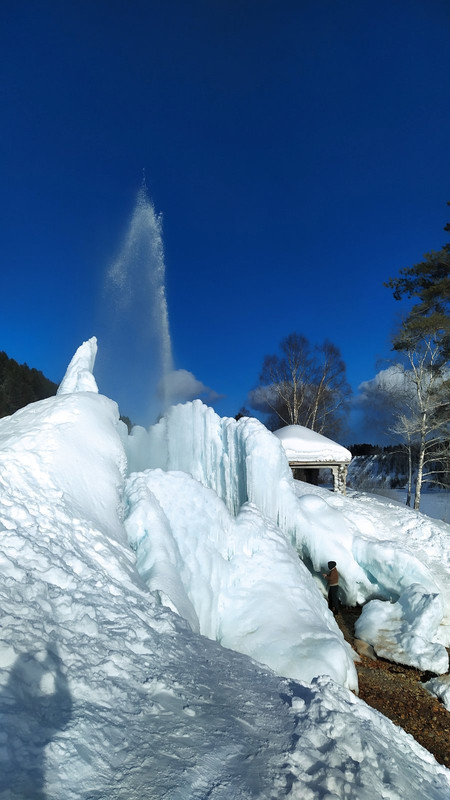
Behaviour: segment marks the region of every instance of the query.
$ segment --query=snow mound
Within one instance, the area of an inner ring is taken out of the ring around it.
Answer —
[[[355,625],[355,636],[372,645],[377,655],[392,661],[439,673],[446,673],[450,664],[445,646],[429,641],[437,631],[442,615],[442,606],[439,594],[431,594],[418,584],[413,584],[402,594],[396,603],[389,603],[373,600],[366,605]]]
[[[417,770],[415,759],[420,757],[421,748],[415,740],[380,714],[374,727],[374,711],[350,693],[334,684],[329,678],[316,678],[310,686],[291,685],[293,712],[298,715],[298,743],[288,758],[294,782],[288,796],[295,800],[316,800],[322,798],[329,800],[355,799],[366,800],[381,798],[388,800],[411,800],[416,797],[428,800],[444,800],[448,789],[434,782],[434,767],[431,761],[422,773]],[[395,730],[402,734],[395,742],[389,740]],[[339,716],[335,716],[335,708],[339,707]],[[328,735],[331,728],[332,738]]]
[[[352,689],[357,689],[357,678],[351,649],[344,639],[309,572],[281,530],[249,503],[243,505],[237,517],[233,517],[216,494],[183,472],[167,472],[158,469],[132,474],[127,483],[126,493],[129,510],[125,524],[130,543],[137,549],[137,567],[150,589],[160,592],[161,600],[190,622],[191,628],[226,646],[247,654],[284,676],[309,680],[320,674],[328,674],[338,682]]]
[[[425,528],[416,536],[409,535],[420,515],[410,515],[400,508],[392,519],[385,505],[383,515],[374,501],[365,506],[364,500],[344,497],[294,481],[281,442],[255,419],[220,419],[216,413],[198,401],[175,406],[151,429],[135,428],[124,440],[130,471],[143,471],[147,469],[180,470],[191,475],[221,498],[232,515],[237,516],[244,504],[251,503],[263,517],[279,527],[309,569],[323,597],[327,593],[322,574],[329,560],[337,561],[340,577],[341,602],[352,605],[376,598],[395,601],[413,584],[421,584],[426,592],[440,595],[442,614],[438,632],[420,633],[425,642],[432,644],[435,638],[442,644],[450,640],[450,594],[448,576],[450,565],[448,526],[441,533],[438,523],[428,519],[426,542],[422,540]]]

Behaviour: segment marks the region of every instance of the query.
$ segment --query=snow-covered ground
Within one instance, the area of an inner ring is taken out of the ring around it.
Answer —
[[[425,486],[422,490],[420,502],[420,512],[440,521],[450,524],[450,491],[428,490]],[[377,497],[384,497],[389,501],[395,501],[404,506],[406,502],[406,489],[386,489],[377,490]]]
[[[346,689],[356,681],[351,654],[327,608],[321,571],[329,557],[339,561],[347,600],[377,596],[407,603],[411,586],[420,583],[419,599],[435,592],[444,609],[437,622],[442,639],[448,606],[448,527],[360,496],[345,498],[293,482],[281,444],[255,420],[221,420],[199,402],[176,407],[150,432],[138,430],[128,437],[115,403],[98,394],[92,372],[97,343],[92,339],[76,353],[57,397],[35,403],[0,422],[0,635],[0,798],[48,800],[120,800],[279,798],[370,800],[375,797],[444,800],[450,794],[450,774],[409,736]],[[436,637],[430,622],[421,632],[427,645]]]
[[[401,480],[406,485],[407,477],[405,473],[399,473],[398,468],[393,467],[392,454],[367,456],[357,456],[352,459],[348,471],[348,485],[362,489],[367,493],[372,493],[379,497],[384,497],[389,501],[396,501],[401,505],[405,506],[407,493],[405,488],[389,488],[393,486],[398,486]],[[425,480],[422,486],[420,505],[420,512],[449,524],[450,522],[450,492],[433,487]]]

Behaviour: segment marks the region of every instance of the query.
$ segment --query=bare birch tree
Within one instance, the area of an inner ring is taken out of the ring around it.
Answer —
[[[338,348],[329,341],[325,341],[322,345],[313,347],[305,337],[296,333],[292,333],[280,342],[280,353],[265,357],[259,378],[260,384],[250,395],[252,407],[272,414],[270,427],[279,427],[284,425],[299,424],[321,433],[336,433],[351,390],[346,379],[346,369]]]
[[[440,342],[430,335],[416,341],[405,351],[410,367],[409,374],[410,380],[415,392],[415,406],[406,424],[409,437],[417,442],[418,450],[417,477],[415,485],[414,508],[419,509],[423,482],[439,471],[430,467],[440,461],[445,463],[448,457],[448,440],[450,436],[450,376],[448,367],[442,362]]]
[[[400,329],[393,342],[393,349],[405,355],[411,382],[414,389],[414,405],[406,421],[408,434],[416,440],[418,448],[418,458],[414,508],[419,509],[423,481],[439,471],[434,464],[448,464],[450,429],[450,370],[449,366],[450,348],[450,244],[446,243],[440,250],[425,254],[423,261],[409,268],[401,269],[399,277],[390,279],[386,286],[394,290],[394,298],[399,301],[405,297],[414,299],[415,304],[405,318]],[[444,229],[450,233],[450,223]]]
[[[408,463],[407,494],[406,504],[410,506],[414,487],[414,508],[419,509],[422,486],[426,481],[446,487],[444,476],[449,464],[449,421],[450,373],[441,358],[439,343],[430,338],[415,342],[404,354],[405,363],[393,365],[377,375],[376,379],[365,386],[365,405],[370,411],[372,420],[377,419],[384,434],[389,432],[394,435],[399,447],[407,453]]]

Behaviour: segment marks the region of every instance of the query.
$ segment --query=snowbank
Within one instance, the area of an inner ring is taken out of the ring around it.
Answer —
[[[308,684],[285,680],[250,659],[196,633],[147,589],[137,571],[135,555],[128,546],[124,526],[124,454],[116,404],[92,391],[83,391],[38,402],[0,422],[0,611],[2,625],[0,631],[0,795],[6,797],[44,797],[48,800],[78,800],[84,796],[103,800],[159,800],[164,796],[179,800],[209,797],[213,800],[282,798],[372,800],[375,795],[392,800],[442,800],[450,792],[450,774],[408,735],[329,678],[322,677]],[[143,475],[141,490],[157,492],[163,502],[179,476],[156,477],[149,490]],[[247,513],[258,544],[260,518]],[[190,480],[184,476],[179,481],[185,492]],[[280,534],[271,526],[275,545]]]
[[[431,594],[418,584],[413,584],[402,594],[397,602],[392,604],[374,600],[366,605],[355,625],[355,636],[371,644],[378,656],[403,664],[415,666],[425,671],[431,670],[437,673],[444,673],[448,671],[449,663],[448,655],[444,646],[429,640],[436,635],[439,624],[442,619],[442,604],[439,594]]]

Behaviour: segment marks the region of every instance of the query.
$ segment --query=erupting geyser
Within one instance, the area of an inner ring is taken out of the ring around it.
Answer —
[[[173,369],[173,362],[165,282],[165,265],[162,232],[162,216],[158,214],[148,196],[144,181],[138,193],[136,204],[120,254],[107,272],[107,286],[113,290],[116,298],[115,310],[120,316],[120,337],[122,345],[122,363],[118,368],[123,381],[140,381],[140,385],[136,385],[134,392],[147,395],[148,385],[143,386],[142,381],[158,388],[158,397],[151,398],[152,412],[163,412],[170,403],[167,378]],[[124,413],[132,414],[132,410],[124,409]],[[129,378],[134,367],[134,378]]]

